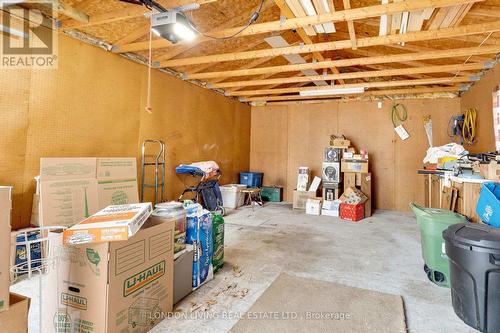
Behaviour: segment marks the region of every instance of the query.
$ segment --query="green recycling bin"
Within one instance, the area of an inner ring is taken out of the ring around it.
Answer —
[[[429,279],[438,286],[446,287],[450,287],[449,276],[449,265],[448,258],[445,251],[445,242],[442,236],[443,231],[451,225],[459,223],[468,223],[467,219],[463,216],[454,212],[448,210],[432,208],[427,208],[421,207],[411,202],[410,207],[414,211],[421,233],[422,256],[425,263],[424,269]]]

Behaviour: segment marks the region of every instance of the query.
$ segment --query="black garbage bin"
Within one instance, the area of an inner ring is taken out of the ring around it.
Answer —
[[[446,253],[449,259],[450,269],[450,282],[452,302],[455,313],[467,324],[483,332],[493,333],[500,332],[500,229],[481,224],[461,223],[450,226],[442,233],[445,240]]]

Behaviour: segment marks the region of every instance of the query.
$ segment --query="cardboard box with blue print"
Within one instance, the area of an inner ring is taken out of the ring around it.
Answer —
[[[368,173],[369,167],[369,160],[367,159],[342,159],[341,167],[341,171],[345,173],[355,172],[356,173]]]
[[[174,221],[167,221],[156,224],[150,218],[133,237],[126,241],[64,246],[62,232],[50,232],[50,252],[53,259],[48,268],[46,285],[42,295],[44,302],[42,309],[43,332],[50,333],[66,332],[79,333],[147,332],[172,310],[173,302],[173,247]]]

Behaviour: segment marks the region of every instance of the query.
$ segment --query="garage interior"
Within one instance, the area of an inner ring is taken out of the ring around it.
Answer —
[[[0,1],[2,45],[0,51],[0,252],[0,332],[242,332],[315,330],[325,332],[499,332],[500,278],[500,70],[500,0],[110,0]],[[125,234],[106,239],[102,226],[81,227],[110,206],[149,210],[141,222],[130,217]],[[139,240],[151,248],[140,262],[123,276],[119,258],[120,246],[137,244]],[[116,183],[113,172],[128,173],[118,181],[133,184],[126,190],[100,197],[105,184]],[[169,234],[159,251],[164,266],[156,266],[152,237]],[[39,52],[32,40],[51,41],[48,53]],[[183,214],[183,227],[161,213]],[[175,299],[185,281],[188,291]],[[181,271],[179,258],[190,255]],[[476,232],[468,244],[462,235]],[[138,283],[153,268],[154,276]],[[209,261],[207,279],[202,259]],[[76,205],[84,192],[84,206]],[[98,241],[92,228],[101,229]]]

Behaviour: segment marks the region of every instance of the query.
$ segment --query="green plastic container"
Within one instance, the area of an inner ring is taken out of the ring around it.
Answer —
[[[454,212],[448,210],[432,208],[427,208],[421,207],[413,203],[409,204],[416,216],[417,222],[420,226],[421,236],[422,256],[425,262],[425,270],[429,279],[436,284],[443,287],[450,287],[449,278],[449,265],[448,258],[445,251],[445,242],[442,236],[443,231],[451,225],[459,223],[468,223],[467,219],[463,216]]]
[[[213,244],[214,246],[212,262],[214,271],[214,273],[218,271],[223,267],[224,261],[224,220],[221,214],[214,214],[212,222],[213,238]]]
[[[274,186],[263,186],[261,190],[261,194],[262,198],[264,201],[275,202],[281,202],[283,197],[283,189],[282,187]]]

